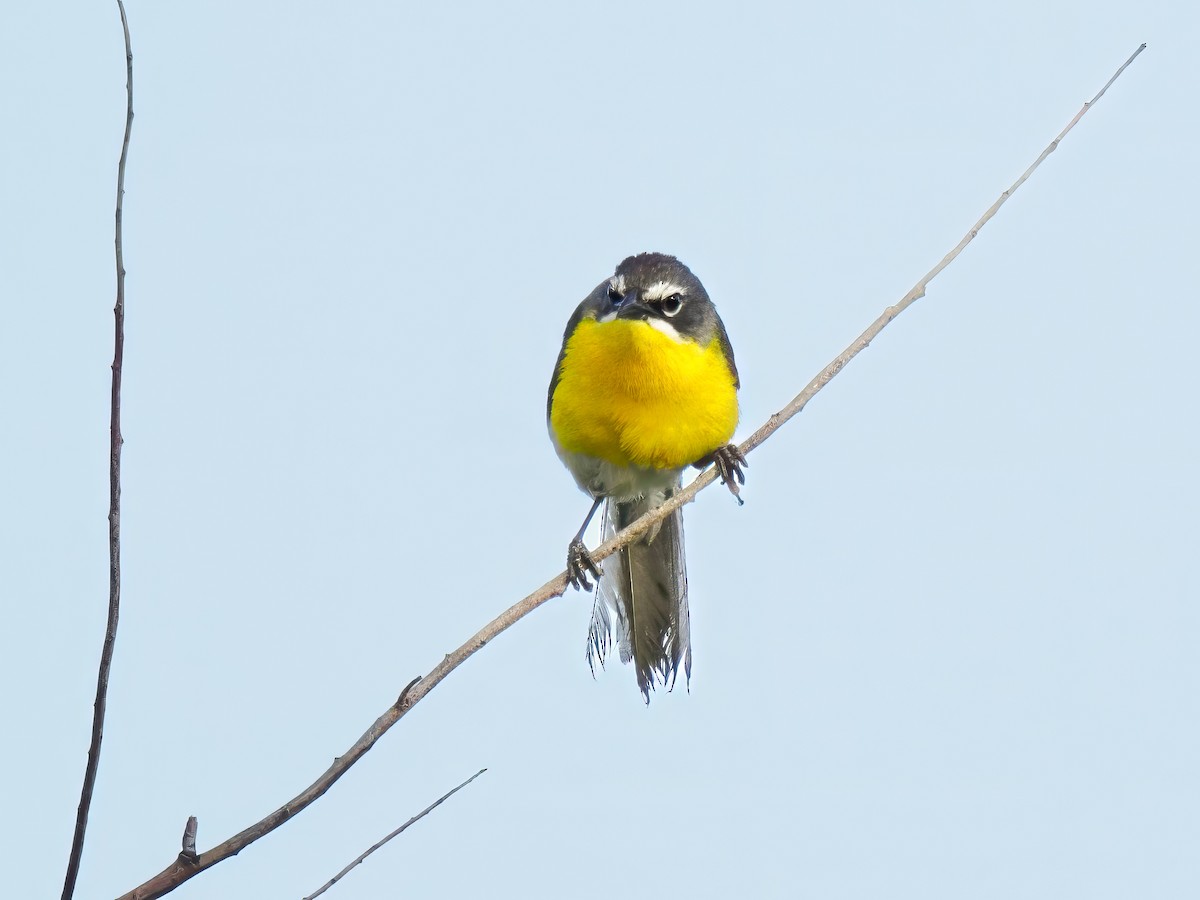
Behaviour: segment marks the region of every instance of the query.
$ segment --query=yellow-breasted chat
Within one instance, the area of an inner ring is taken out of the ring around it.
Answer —
[[[604,502],[603,535],[604,540],[669,499],[679,487],[684,468],[714,463],[736,497],[745,459],[730,441],[738,421],[738,375],[728,335],[703,285],[683,263],[666,254],[645,253],[627,258],[581,302],[569,320],[549,388],[547,403],[548,430],[559,457],[594,504],[568,549],[567,571],[574,587],[591,590],[589,576],[597,580],[597,594],[588,640],[588,663],[602,663],[615,640],[622,662],[634,661],[639,688],[646,699],[657,684],[672,688],[680,666],[690,680],[691,646],[681,510],[675,511],[649,532],[604,561],[602,573],[581,540],[596,510]]]

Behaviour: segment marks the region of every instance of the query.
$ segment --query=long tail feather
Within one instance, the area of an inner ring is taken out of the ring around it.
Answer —
[[[639,687],[648,703],[650,691],[660,685],[672,689],[682,663],[685,679],[690,680],[691,664],[690,627],[681,511],[676,511],[647,535],[603,561],[603,577],[599,580],[586,654],[594,673],[596,662],[603,664],[615,638],[621,662],[634,662]],[[673,490],[626,502],[606,501],[604,517],[603,538],[607,539],[646,512],[662,504]]]

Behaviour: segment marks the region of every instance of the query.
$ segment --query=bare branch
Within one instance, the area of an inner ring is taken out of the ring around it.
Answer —
[[[1091,100],[1086,102],[1067,125],[1008,189],[1004,191],[948,254],[916,283],[910,291],[896,304],[885,309],[878,319],[827,366],[782,410],[774,415],[740,447],[746,453],[758,446],[784,423],[795,415],[855,356],[863,349],[897,316],[925,294],[928,284],[958,256],[1002,206],[1054,150],[1085,114],[1104,94],[1113,83],[1147,46],[1144,42],[1118,69],[1105,85]],[[663,517],[693,498],[685,491],[663,507]],[[704,473],[710,483],[715,476],[711,471]],[[640,520],[626,530],[631,532],[641,525]],[[600,558],[595,551],[592,557]]]
[[[405,714],[473,654],[525,616],[566,590],[567,580],[564,571],[493,619],[453,652],[446,655],[426,676],[412,683],[343,756],[339,757],[316,781],[278,810],[204,854],[193,865],[176,861],[141,886],[122,896],[119,900],[145,900],[162,896],[195,874],[241,851],[249,844],[278,827],[321,796]],[[960,254],[1017,188],[1023,183],[1144,48],[1142,44],[1092,100],[1088,101],[1042,154],[969,230],[963,239],[896,304],[885,309],[881,316],[818,374],[785,408],[772,416],[739,447],[746,454],[757,447],[796,414],[893,320],[926,292],[927,285]],[[665,504],[642,517],[591,552],[598,562],[630,543],[680,507],[693,501],[698,493],[717,479],[716,467],[709,467]]]
[[[459,785],[451,790],[376,843],[340,871],[311,895],[307,896],[301,900],[310,900],[324,893],[354,868],[360,864],[372,853],[397,836],[460,790],[465,787],[485,772],[486,768],[481,770]]]
[[[108,519],[109,527],[110,572],[108,616],[98,673],[91,738],[72,845],[62,895],[63,900],[72,900],[79,871],[89,814],[98,769],[106,709],[108,684],[119,618],[120,590],[120,513],[122,437],[120,423],[120,399],[122,375],[124,335],[124,301],[125,271],[123,259],[122,230],[124,182],[133,117],[133,61],[128,23],[122,0],[117,0],[124,36],[127,70],[127,103],[125,129],[118,166],[115,225],[116,300],[114,310],[114,356],[112,368],[110,418],[110,503]]]

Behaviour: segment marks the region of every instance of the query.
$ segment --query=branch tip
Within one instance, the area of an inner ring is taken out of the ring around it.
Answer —
[[[446,793],[410,819],[369,848],[330,879],[315,892],[302,899],[311,900],[322,894],[339,881],[354,868],[359,865],[370,855],[404,831],[487,771],[484,767],[468,779]]]

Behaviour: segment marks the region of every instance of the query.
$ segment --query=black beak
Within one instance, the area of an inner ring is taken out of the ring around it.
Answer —
[[[641,301],[640,295],[636,289],[628,292],[622,300],[617,312],[616,317],[620,319],[635,320],[645,320],[650,315],[651,309]]]

